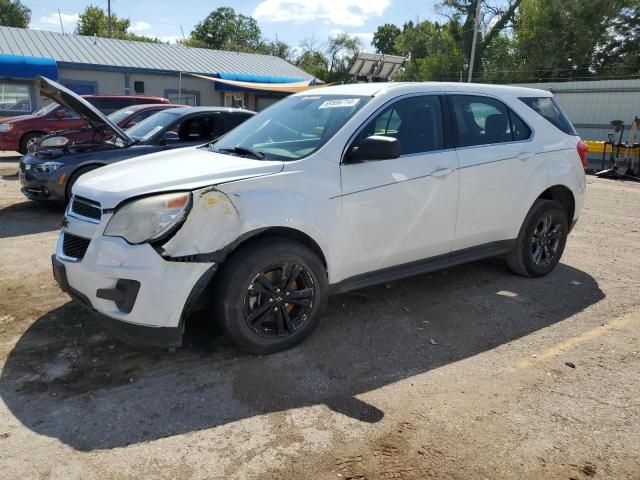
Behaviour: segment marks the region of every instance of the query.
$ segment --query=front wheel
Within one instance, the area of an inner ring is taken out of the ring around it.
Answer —
[[[29,151],[29,149],[43,137],[46,135],[40,132],[32,132],[24,135],[21,140],[19,147],[19,151],[22,155],[26,155]]]
[[[224,330],[239,348],[252,354],[267,354],[291,348],[310,334],[317,324],[327,302],[328,286],[326,271],[318,256],[302,244],[280,237],[269,237],[258,240],[238,249],[222,266],[216,281],[214,315]]]
[[[70,199],[71,199],[72,189],[74,185],[80,176],[93,170],[100,167],[102,165],[91,165],[86,167],[81,168],[72,174],[67,183],[65,190],[65,205],[69,203]]]
[[[509,267],[517,274],[532,277],[545,275],[552,271],[558,263],[565,247],[568,233],[568,223],[566,213],[557,202],[547,200],[537,200],[527,215],[524,221],[515,244],[506,257]]]

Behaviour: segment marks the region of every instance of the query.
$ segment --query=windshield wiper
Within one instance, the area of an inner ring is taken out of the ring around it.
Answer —
[[[265,155],[261,152],[255,150],[249,147],[238,145],[232,148],[223,148],[215,149],[212,151],[221,152],[230,152],[235,153],[239,155],[250,155],[260,160],[265,159]]]

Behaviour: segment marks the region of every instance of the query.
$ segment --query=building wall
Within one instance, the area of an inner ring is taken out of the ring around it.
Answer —
[[[213,81],[195,77],[187,74],[182,74],[182,96],[178,96],[180,81],[180,74],[126,72],[102,70],[92,70],[81,68],[59,67],[59,82],[80,94],[140,95],[166,97],[176,103],[180,102],[187,104],[187,96],[194,100],[197,106],[232,106],[232,97],[242,100],[245,108],[252,110],[261,109],[272,102],[268,99],[280,99],[284,95],[269,93],[254,93],[239,91],[230,92],[216,89]],[[44,97],[37,96],[32,103],[33,111],[47,104],[51,101]],[[138,94],[135,90],[135,82],[144,82],[144,92]],[[36,92],[33,80],[26,80],[22,83],[30,86],[32,92]]]
[[[85,84],[94,83],[96,94],[137,95],[134,89],[136,81],[144,82],[144,95],[166,97],[172,93],[177,94],[180,82],[179,74],[133,73],[67,68],[59,68],[59,74],[60,82],[68,85],[70,83]],[[182,79],[182,93],[195,95],[199,106],[217,106],[222,105],[223,99],[221,92],[215,90],[213,82],[183,74]]]

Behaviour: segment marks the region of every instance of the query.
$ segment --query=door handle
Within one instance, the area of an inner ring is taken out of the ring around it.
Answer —
[[[517,158],[522,161],[525,161],[532,157],[533,157],[533,153],[529,152],[524,152],[517,155]]]
[[[452,168],[442,168],[436,170],[432,172],[431,176],[434,177],[443,177],[453,173],[454,169]]]

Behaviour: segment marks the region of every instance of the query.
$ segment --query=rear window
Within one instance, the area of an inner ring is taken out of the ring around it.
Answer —
[[[571,135],[578,135],[571,123],[561,110],[554,98],[550,97],[521,97],[520,100],[539,114],[552,124],[565,133]]]

